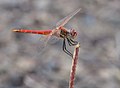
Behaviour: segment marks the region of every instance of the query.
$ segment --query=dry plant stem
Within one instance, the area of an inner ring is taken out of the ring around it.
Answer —
[[[75,77],[76,67],[78,59],[78,56],[80,44],[78,43],[75,47],[72,61],[72,65],[71,70],[69,84],[69,88],[74,88],[74,81]]]

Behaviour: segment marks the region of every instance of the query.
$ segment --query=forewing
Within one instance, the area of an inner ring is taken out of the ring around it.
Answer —
[[[67,16],[61,20],[56,24],[56,27],[60,27],[63,26],[74,16],[82,9],[80,8],[78,9]]]

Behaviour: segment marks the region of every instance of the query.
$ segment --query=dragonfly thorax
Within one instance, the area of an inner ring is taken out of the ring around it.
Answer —
[[[61,38],[66,38],[69,34],[69,32],[61,30],[60,35]]]
[[[72,29],[68,32],[69,31],[65,31],[61,30],[60,35],[61,38],[69,38],[73,39],[77,36],[77,32],[73,29]]]

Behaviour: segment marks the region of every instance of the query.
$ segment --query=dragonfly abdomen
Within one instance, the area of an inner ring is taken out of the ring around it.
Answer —
[[[14,32],[25,33],[40,34],[45,35],[51,34],[50,33],[53,31],[51,30],[34,30],[22,29],[13,29]]]

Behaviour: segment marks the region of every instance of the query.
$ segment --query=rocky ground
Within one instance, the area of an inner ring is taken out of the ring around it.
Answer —
[[[77,33],[78,33],[77,40],[81,43],[81,47],[79,55],[79,61],[77,69],[75,84],[75,88],[120,88],[120,61],[119,57],[120,51],[120,1],[118,0],[0,0],[0,88],[68,88],[68,84],[71,65],[71,58],[62,51],[62,40],[57,41],[49,44],[43,49],[41,40],[44,38],[39,35],[28,34],[16,33],[12,32],[12,28],[17,28],[40,29],[51,29],[55,27],[57,22],[78,8],[82,8],[81,12],[76,15],[65,27],[76,29]],[[67,47],[73,52],[74,47]]]

